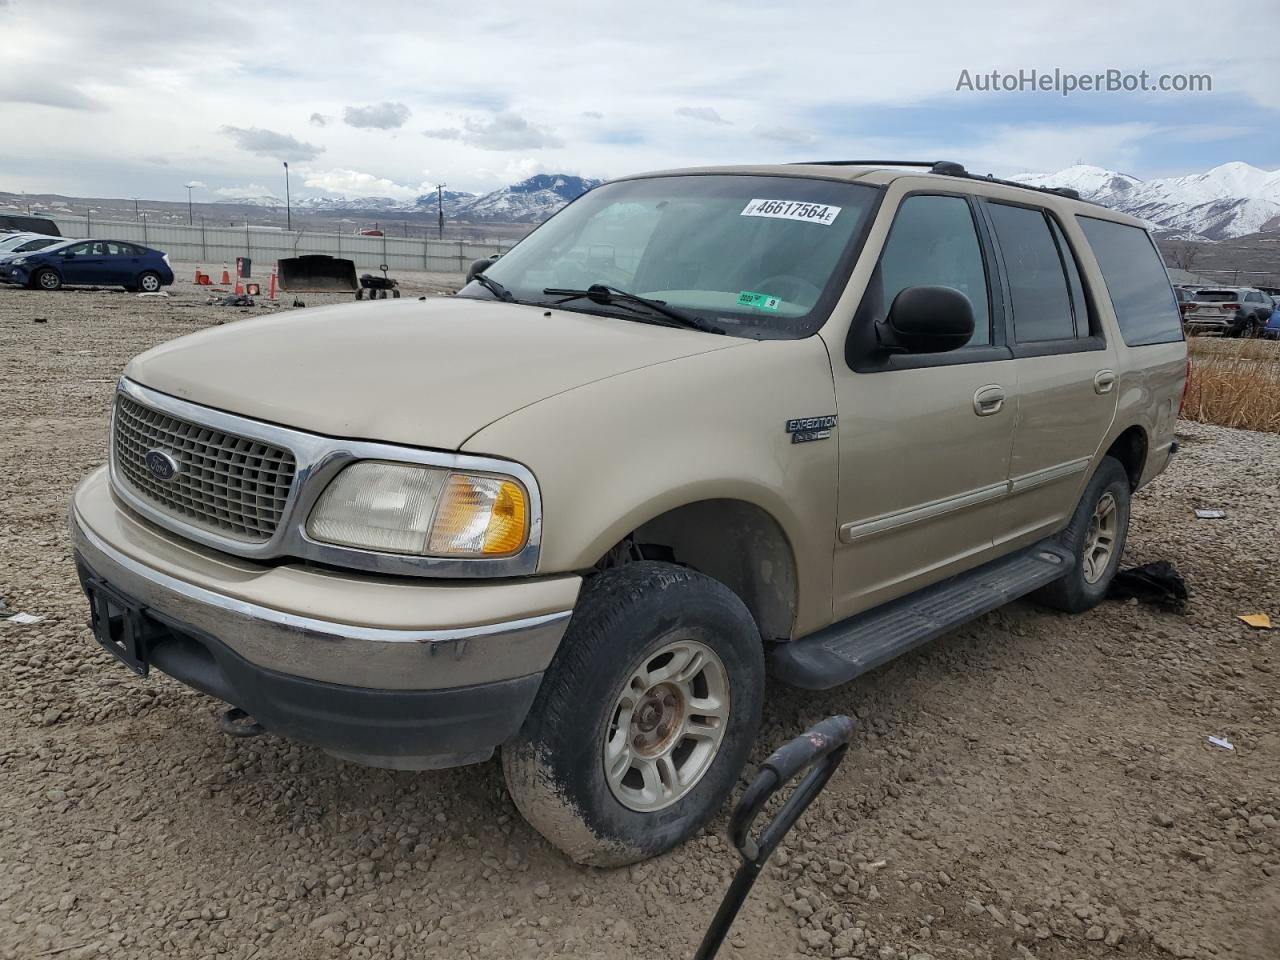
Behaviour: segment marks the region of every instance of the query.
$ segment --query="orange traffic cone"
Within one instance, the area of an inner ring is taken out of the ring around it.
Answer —
[[[273,269],[270,277],[269,292],[268,299],[273,301],[277,299],[277,274],[275,269]]]
[[[231,282],[229,270],[226,264],[224,263],[221,282],[223,284],[230,284]]]
[[[243,294],[244,290],[242,285],[240,275],[239,277],[238,273],[235,282],[234,293],[238,295]]]

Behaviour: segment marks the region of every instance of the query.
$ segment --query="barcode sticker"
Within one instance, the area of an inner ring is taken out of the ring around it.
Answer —
[[[794,201],[766,199],[752,199],[741,212],[740,216],[750,216],[788,219],[824,225],[830,225],[841,211],[841,207],[822,204]]]

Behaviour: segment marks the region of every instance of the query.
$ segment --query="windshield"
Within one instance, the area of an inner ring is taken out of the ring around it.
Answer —
[[[877,187],[805,178],[734,175],[688,175],[615,182],[590,191],[525,239],[485,271],[518,301],[552,305],[565,298],[544,293],[549,289],[582,289],[599,284],[658,301],[735,335],[757,338],[797,338],[811,335],[821,326],[842,288],[879,195]],[[640,320],[640,315],[583,298],[565,302],[564,307]],[[490,298],[495,295],[473,281],[459,295]]]

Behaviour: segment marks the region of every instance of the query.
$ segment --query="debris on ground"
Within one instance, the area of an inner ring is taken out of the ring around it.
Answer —
[[[1238,615],[1238,618],[1250,626],[1259,629],[1271,629],[1272,625],[1269,615],[1262,613],[1255,613],[1253,614]]]
[[[1227,750],[1234,751],[1234,745],[1228,740],[1221,737],[1210,735],[1207,738],[1210,743],[1223,749]]]
[[[1204,519],[1218,519],[1225,518],[1227,514],[1225,510],[1217,509],[1206,509],[1198,508],[1194,511],[1197,518]]]
[[[213,305],[221,306],[244,307],[254,307],[256,304],[253,298],[244,294],[231,294],[219,299],[212,300]]]
[[[44,618],[43,616],[35,615],[24,612],[20,612],[5,618],[6,622],[22,625],[26,625],[41,622]]]
[[[1183,612],[1189,595],[1185,582],[1174,566],[1166,561],[1156,561],[1118,571],[1108,592],[1108,598],[1119,600],[1135,599],[1174,612]]]
[[[37,318],[32,318],[31,322],[37,324],[44,324],[48,322],[47,318],[41,317],[35,317]]]
[[[140,298],[169,298],[170,294],[165,291],[152,291],[150,292],[143,292],[136,294]]]

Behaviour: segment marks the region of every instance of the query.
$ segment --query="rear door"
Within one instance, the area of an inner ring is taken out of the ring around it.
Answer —
[[[1109,344],[1082,280],[1078,256],[1061,221],[1046,208],[987,198],[982,205],[993,233],[1011,313],[1011,339],[1017,387],[1017,412],[1009,474],[1009,498],[993,540],[1000,553],[1051,534],[1064,525],[1074,509],[1086,473],[1115,416],[1117,376],[1114,345]]]
[[[103,242],[104,255],[100,269],[99,282],[129,286],[135,283],[138,274],[141,270],[139,250],[130,244],[116,241]]]
[[[837,400],[839,456],[838,535],[834,564],[834,614],[840,619],[977,565],[989,557],[1006,487],[1016,401],[1013,363],[1004,339],[1001,296],[988,279],[996,274],[974,199],[964,195],[920,190],[903,196],[844,345],[830,343]],[[886,317],[896,295],[906,287],[943,284],[967,295],[975,312],[975,334],[967,346],[937,354],[886,353],[877,346],[875,325]],[[904,188],[894,184],[884,202],[891,205]]]

